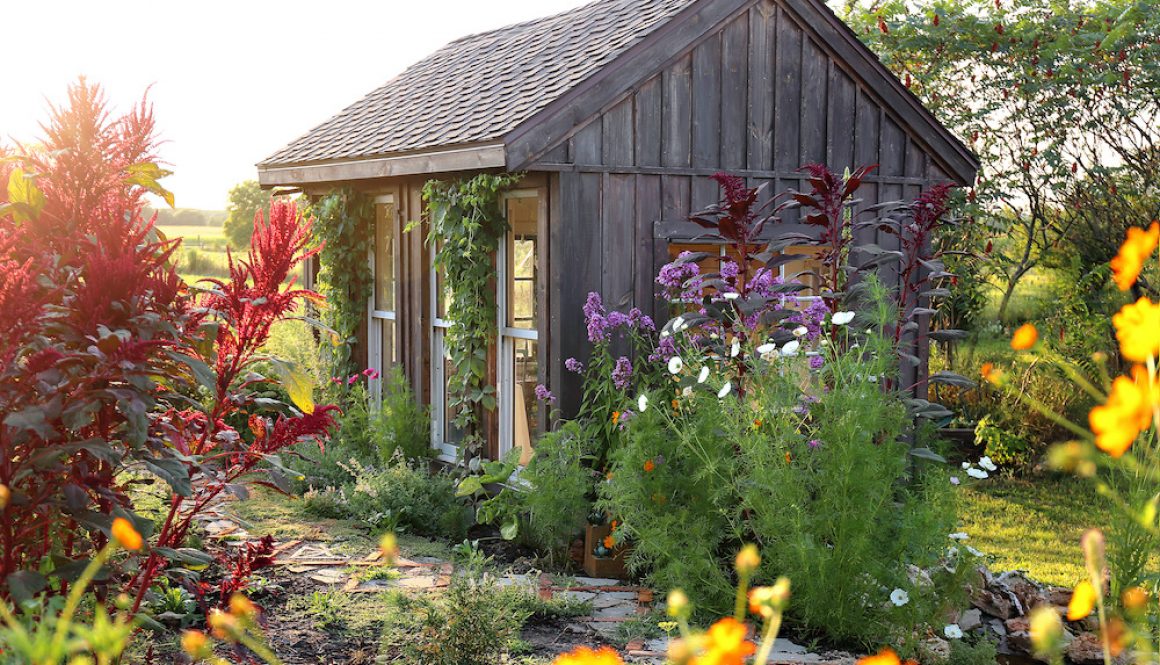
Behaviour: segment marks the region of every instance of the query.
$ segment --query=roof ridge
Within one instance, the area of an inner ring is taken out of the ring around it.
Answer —
[[[595,5],[609,2],[613,2],[617,0],[591,0],[575,7],[553,14],[539,17],[515,23],[476,33],[471,33],[455,39],[447,43],[440,49],[496,34],[502,32],[527,27],[560,18],[573,13],[578,13]]]

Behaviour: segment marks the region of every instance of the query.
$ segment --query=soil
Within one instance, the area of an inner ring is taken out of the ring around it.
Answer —
[[[275,652],[286,665],[317,665],[345,664],[358,665],[374,663],[378,652],[381,633],[377,630],[361,630],[354,634],[341,630],[329,631],[316,628],[314,617],[291,605],[291,600],[327,588],[301,576],[279,570],[270,576],[270,581],[282,588],[255,598],[261,604],[266,622],[266,634]]]

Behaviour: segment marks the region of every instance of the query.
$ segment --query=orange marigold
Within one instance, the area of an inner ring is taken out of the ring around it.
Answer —
[[[618,423],[620,416],[621,415],[619,411],[613,411],[612,413],[611,420],[613,424],[614,424]]]
[[[615,542],[612,536],[609,535],[604,537],[603,542],[604,547],[610,550],[615,546]]]
[[[1147,230],[1137,227],[1129,228],[1124,242],[1120,247],[1118,255],[1109,262],[1113,272],[1113,278],[1118,288],[1122,291],[1128,290],[1137,280],[1145,262],[1156,249],[1160,238],[1160,222],[1154,221]]]
[[[1095,407],[1089,412],[1089,424],[1096,437],[1096,446],[1116,458],[1122,456],[1152,420],[1154,407],[1160,403],[1160,386],[1149,387],[1149,379],[1146,368],[1137,365],[1133,370],[1133,378],[1117,377],[1113,383],[1111,392],[1106,403]]]
[[[1027,350],[1034,346],[1038,339],[1038,332],[1034,325],[1027,323],[1018,328],[1013,335],[1011,342],[1011,347],[1016,350]]]
[[[896,652],[889,648],[885,648],[877,654],[861,658],[857,661],[857,665],[901,665],[900,660]]]
[[[1154,304],[1146,297],[1142,297],[1135,303],[1125,305],[1112,319],[1123,357],[1134,362],[1146,362],[1149,358],[1160,355],[1160,304]]]
[[[603,647],[598,650],[594,650],[588,647],[580,647],[573,651],[560,655],[553,661],[553,665],[623,665],[623,661],[617,652],[608,647]]]
[[[719,620],[710,627],[705,637],[705,651],[691,662],[695,665],[744,665],[747,657],[755,653],[756,648],[754,644],[746,640],[747,626],[730,616]]]
[[[142,536],[126,518],[118,517],[113,520],[111,530],[111,534],[118,544],[128,550],[138,550],[142,548],[144,543]]]
[[[645,472],[651,472],[655,470],[655,463],[653,459],[648,459],[643,463],[643,468]]]

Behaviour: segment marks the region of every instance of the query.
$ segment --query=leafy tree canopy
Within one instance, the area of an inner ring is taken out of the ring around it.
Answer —
[[[224,225],[224,233],[231,247],[236,248],[243,248],[248,246],[254,229],[254,219],[258,211],[268,207],[272,199],[271,191],[261,189],[257,181],[248,180],[234,186],[229,193],[229,202],[227,208],[227,218]]]

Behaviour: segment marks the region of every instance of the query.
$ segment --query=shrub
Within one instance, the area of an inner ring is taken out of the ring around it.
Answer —
[[[595,480],[599,475],[593,469],[594,452],[591,439],[586,438],[582,427],[573,421],[541,437],[536,444],[536,454],[520,476],[529,486],[522,504],[530,540],[540,547],[553,551],[567,547],[578,532],[582,530],[593,505]]]
[[[437,536],[458,540],[463,538],[470,523],[470,516],[464,503],[456,497],[454,480],[446,473],[430,471],[407,461],[399,454],[383,468],[364,466],[355,459],[346,464],[349,480],[340,486],[308,491],[304,498],[307,511],[320,516],[361,520],[381,529],[400,529],[420,535]]]
[[[1024,467],[1032,460],[1031,447],[1026,439],[1021,435],[1010,431],[1003,427],[996,425],[990,416],[985,416],[976,424],[975,433],[977,443],[983,447],[983,454],[991,458],[996,464],[1006,467]]]

